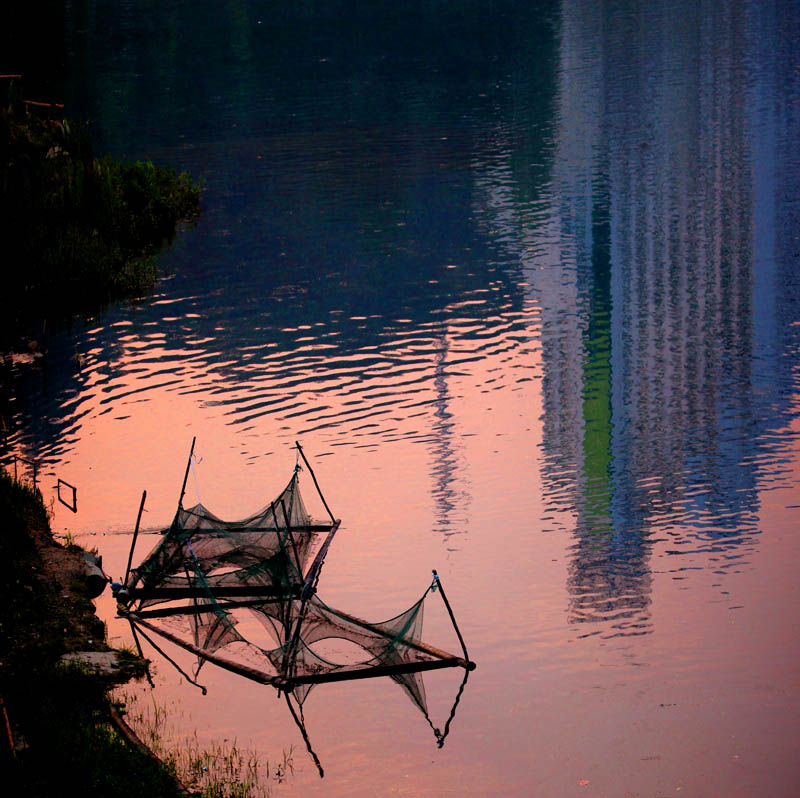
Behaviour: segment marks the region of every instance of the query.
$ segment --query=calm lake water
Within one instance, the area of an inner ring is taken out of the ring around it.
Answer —
[[[154,652],[158,701],[167,704],[174,733],[250,745],[273,764],[293,747],[294,770],[274,795],[408,796],[790,796],[798,793],[800,540],[800,9],[795,2],[532,2],[294,3],[194,0],[68,2],[63,30],[64,99],[71,114],[90,119],[98,152],[171,164],[205,181],[203,217],[161,260],[166,273],[152,297],[50,337],[46,359],[14,366],[14,392],[5,405],[11,452],[37,459],[55,530],[98,547],[113,578],[122,576],[142,490],[148,490],[144,527],[159,530],[173,518],[192,436],[200,459],[187,490],[224,518],[244,516],[270,500],[287,482],[301,440],[334,513],[344,521],[319,583],[324,600],[372,620],[392,616],[416,601],[437,567],[477,668],[463,691],[444,748],[398,686],[383,679],[318,687],[305,704],[306,726],[326,776],[321,779],[285,706],[271,690],[206,667],[204,698]],[[444,728],[462,676],[444,671],[425,677],[433,725]],[[443,609],[428,614],[424,638],[443,648],[459,649]],[[131,640],[106,595],[97,602],[115,641]],[[57,478],[77,486],[77,514],[54,501]],[[137,546],[137,560],[156,541],[147,535]]]

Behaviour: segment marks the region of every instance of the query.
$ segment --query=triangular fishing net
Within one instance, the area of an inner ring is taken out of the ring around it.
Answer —
[[[125,582],[125,613],[132,620],[198,655],[198,670],[205,660],[274,686],[293,696],[302,717],[302,705],[312,687],[317,683],[386,675],[398,683],[428,719],[427,701],[420,671],[456,665],[471,669],[464,647],[464,659],[426,645],[422,640],[423,609],[426,598],[436,589],[438,576],[414,605],[389,620],[373,624],[329,606],[315,593],[323,562],[339,523],[333,520],[323,522],[312,519],[300,494],[298,465],[288,485],[274,500],[255,513],[237,521],[225,521],[199,503],[185,510],[180,504],[173,522],[161,539]],[[256,643],[239,630],[256,628],[246,623],[254,617],[267,632],[270,643]]]
[[[273,605],[249,608],[272,633],[284,631],[285,644],[265,652],[276,670],[294,685],[294,695],[301,704],[316,681],[335,681],[340,674],[355,679],[358,672],[380,669],[400,684],[418,707],[427,713],[424,687],[419,672],[402,672],[402,667],[432,661],[436,658],[424,650],[421,638],[424,600],[428,594],[427,590],[424,596],[402,614],[384,622],[370,623],[329,607],[316,595],[309,597],[304,606],[301,601],[291,602],[288,625],[285,614],[277,625],[276,612],[286,608]],[[345,641],[351,645],[336,649],[329,645],[333,641]],[[322,642],[328,643],[323,654],[316,645]]]
[[[219,595],[219,588],[273,587],[278,596],[291,589],[301,587],[311,554],[333,525],[311,521],[299,491],[296,470],[288,486],[275,500],[254,514],[238,521],[224,521],[199,503],[188,509],[179,508],[173,523],[147,558],[132,572],[129,587],[150,587],[150,595],[141,599],[140,609],[168,601],[175,594],[163,589],[204,587],[212,600]]]

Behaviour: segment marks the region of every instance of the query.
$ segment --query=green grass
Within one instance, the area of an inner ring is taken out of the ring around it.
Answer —
[[[239,745],[236,740],[214,741],[202,744],[195,733],[189,736],[177,736],[170,726],[170,714],[166,707],[153,698],[152,693],[120,688],[118,698],[125,709],[127,721],[144,743],[169,765],[186,787],[204,798],[266,798],[272,794],[272,786],[285,782],[293,773],[293,746],[282,752],[281,759],[271,762],[263,759],[253,750]]]

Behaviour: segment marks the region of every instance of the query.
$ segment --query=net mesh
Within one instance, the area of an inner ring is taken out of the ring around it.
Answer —
[[[132,573],[131,586],[186,587],[205,587],[211,599],[219,587],[250,586],[273,587],[281,591],[302,585],[304,573],[314,546],[321,536],[329,531],[332,525],[315,523],[308,514],[299,491],[296,471],[288,486],[275,500],[253,515],[238,521],[223,521],[200,503],[188,509],[179,508],[173,523],[147,558]],[[155,597],[143,600],[142,607],[159,603],[165,599]]]

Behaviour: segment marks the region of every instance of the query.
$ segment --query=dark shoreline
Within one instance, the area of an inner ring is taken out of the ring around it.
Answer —
[[[183,796],[187,794],[170,766],[159,760],[126,732],[124,718],[107,693],[114,686],[142,674],[145,663],[127,651],[113,651],[105,641],[105,626],[96,615],[87,587],[85,563],[78,547],[64,546],[54,540],[40,494],[3,473],[0,477],[0,577],[0,630],[0,695],[3,707],[3,743],[0,749],[14,784],[29,795],[57,794],[68,783],[80,795],[123,789],[127,795]],[[112,667],[90,662],[107,660]]]
[[[48,329],[68,326],[76,316],[92,317],[114,302],[132,300],[149,292],[157,279],[156,254],[173,239],[182,225],[194,223],[200,212],[200,187],[188,176],[148,162],[128,164],[93,155],[87,127],[67,119],[62,106],[24,99],[19,75],[0,76],[0,229],[8,256],[0,312],[0,350],[6,353],[21,349],[36,356],[46,353]],[[96,615],[83,551],[77,546],[59,544],[53,537],[40,491],[0,470],[0,694],[2,737],[0,759],[19,793],[31,796],[59,794],[68,783],[78,795],[121,791],[130,796],[187,796],[172,766],[157,759],[133,734],[109,696],[110,688],[143,674],[146,663],[131,652],[111,649],[105,641],[105,625]],[[0,392],[9,390],[0,372]],[[4,437],[8,434],[4,415],[0,416]]]

